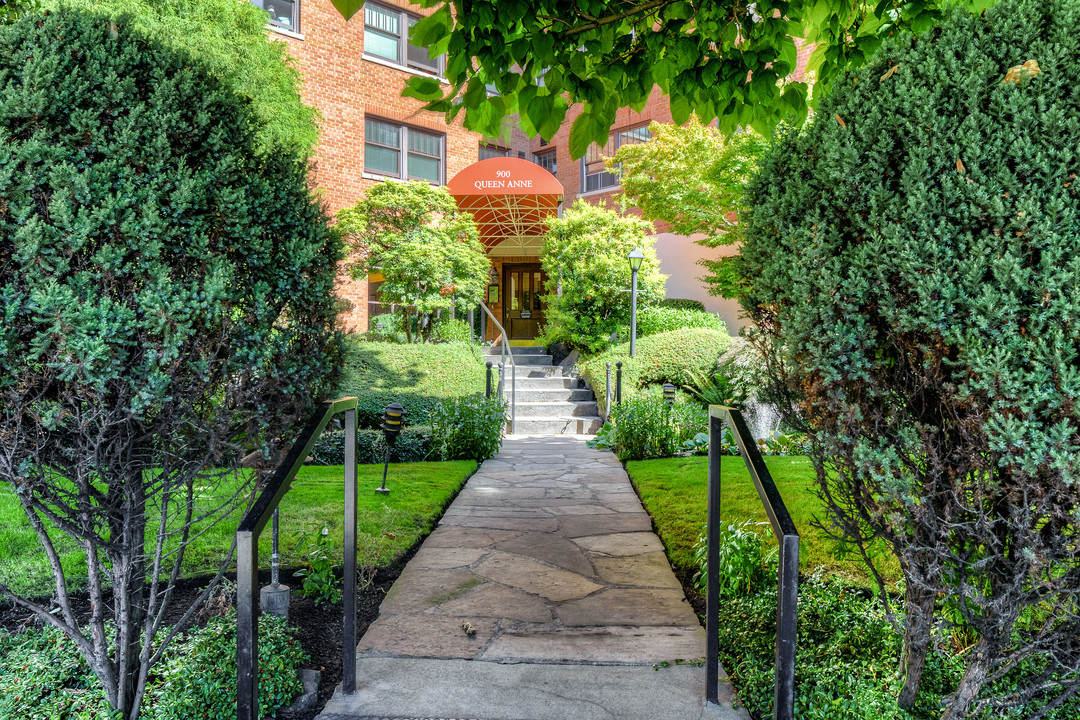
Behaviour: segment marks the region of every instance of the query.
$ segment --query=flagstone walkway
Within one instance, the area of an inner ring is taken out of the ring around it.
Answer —
[[[620,463],[610,452],[588,449],[582,437],[568,436],[507,437],[500,454],[482,464],[397,580],[359,645],[357,693],[347,698],[336,693],[319,718],[396,717],[474,717],[486,720],[542,720],[562,718],[746,718],[745,711],[730,709],[730,687],[721,687],[722,707],[703,705],[704,669],[693,665],[674,666],[675,660],[702,660],[705,653],[705,634],[668,564],[661,545]],[[421,689],[394,688],[394,672],[402,685],[414,685],[422,677]],[[439,691],[437,677],[452,685]],[[673,665],[656,672],[653,666],[666,662]]]

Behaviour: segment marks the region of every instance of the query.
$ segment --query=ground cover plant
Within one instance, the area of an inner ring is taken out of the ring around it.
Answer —
[[[393,401],[404,406],[406,427],[419,425],[430,426],[430,414],[440,400],[465,397],[485,393],[486,371],[478,347],[468,343],[456,342],[432,344],[401,344],[381,342],[365,342],[355,336],[346,338],[342,375],[336,390],[337,396],[358,396],[358,421],[362,427],[379,428],[384,408]]]
[[[836,83],[805,130],[781,132],[750,189],[741,262],[750,289],[742,304],[757,325],[777,383],[790,390],[789,417],[804,424],[832,523],[855,544],[883,537],[900,561],[906,579],[903,708],[915,703],[936,616],[944,610],[973,637],[960,684],[945,700],[944,720],[1023,706],[1032,714],[1080,691],[1080,548],[1076,541],[1080,489],[1076,461],[1080,438],[1077,301],[1080,200],[1075,182],[1080,160],[1080,36],[1080,3],[1001,0],[976,17],[958,9],[934,33],[891,39],[865,69]],[[1044,659],[1044,668],[1005,690],[995,684],[1019,665]]]
[[[53,720],[57,718],[103,719],[109,717],[107,698],[72,641],[55,628],[32,628],[15,635],[0,632],[0,717],[28,720]],[[149,682],[142,716],[148,720],[178,720],[182,718],[209,718],[213,720],[231,720],[236,717],[236,613],[228,613],[178,639],[165,654],[159,669]],[[284,620],[268,614],[259,617],[260,678],[260,717],[272,717],[278,708],[289,706],[302,689],[297,673],[305,658],[293,631]]]
[[[358,466],[358,535],[379,540],[365,564],[381,567],[392,563],[433,528],[434,523],[475,467],[476,462],[461,460],[449,462],[427,462],[391,464],[386,482],[392,493],[384,495],[372,491],[381,484],[383,464]],[[303,567],[307,548],[301,538],[319,535],[324,528],[339,549],[342,542],[343,467],[304,466],[281,503],[281,562],[283,567]],[[0,566],[0,582],[28,597],[46,596],[55,589],[46,558],[37,541],[36,534],[26,521],[15,493],[7,486],[0,487],[0,554],[6,559]],[[241,512],[235,511],[224,521],[210,526],[197,523],[193,529],[200,539],[187,550],[181,572],[183,578],[215,573],[229,551]],[[71,592],[85,592],[87,575],[85,557],[71,542],[60,542],[61,534],[56,532],[59,558],[66,569]],[[200,488],[196,508],[212,507],[220,502],[219,494],[232,494],[232,486]],[[260,538],[260,567],[269,567],[270,535],[268,530]]]
[[[260,473],[233,474],[243,457],[264,468],[281,437],[293,434],[329,388],[339,361],[332,288],[342,245],[309,190],[306,159],[295,147],[265,148],[261,124],[250,103],[201,60],[136,32],[136,20],[64,11],[29,15],[0,28],[0,373],[0,479],[14,495],[48,559],[55,599],[37,603],[0,584],[0,594],[62,631],[75,642],[119,716],[136,719],[151,671],[204,596],[197,599],[186,618],[165,632],[163,621],[195,522],[206,526],[229,515],[248,493],[234,478],[258,479]],[[75,620],[67,580],[50,527],[77,543],[86,559],[86,584],[95,608],[88,626]],[[191,514],[195,492],[232,484],[234,494],[214,494],[222,505]]]

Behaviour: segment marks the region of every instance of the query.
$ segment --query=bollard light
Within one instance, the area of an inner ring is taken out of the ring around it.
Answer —
[[[404,408],[395,401],[384,409],[383,422],[380,427],[383,431],[387,446],[384,463],[384,472],[381,486],[375,489],[378,492],[386,493],[390,492],[386,487],[386,481],[391,451],[403,427],[404,421]]]
[[[666,382],[663,386],[663,398],[668,405],[673,406],[675,401],[676,391],[676,386],[670,382]]]
[[[637,294],[637,278],[638,272],[644,259],[644,255],[639,249],[634,249],[628,254],[627,258],[630,264],[632,278],[631,303],[630,357],[635,357],[636,333],[636,316]]]

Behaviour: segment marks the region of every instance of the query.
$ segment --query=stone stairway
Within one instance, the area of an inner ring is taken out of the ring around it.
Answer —
[[[516,434],[594,434],[602,425],[597,403],[591,390],[577,378],[564,376],[562,367],[553,365],[551,357],[542,346],[511,347],[517,369],[517,407]],[[485,360],[498,364],[501,354],[500,347],[485,348]],[[511,397],[511,370],[507,364],[504,398],[509,402]],[[507,433],[511,429],[508,422]]]

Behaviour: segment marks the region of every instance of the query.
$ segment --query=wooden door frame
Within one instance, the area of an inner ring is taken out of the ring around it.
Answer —
[[[502,264],[502,321],[508,336],[508,340],[513,339],[511,321],[509,317],[511,310],[510,288],[511,284],[509,280],[511,272],[527,270],[531,272],[536,271],[541,273],[542,281],[544,273],[541,262],[538,260],[534,262],[515,262]],[[546,304],[541,295],[542,313],[546,308]],[[535,293],[537,288],[532,288],[531,292]],[[545,318],[545,312],[540,318]]]

